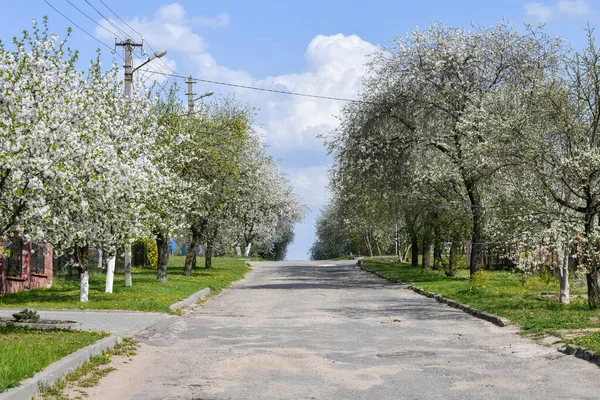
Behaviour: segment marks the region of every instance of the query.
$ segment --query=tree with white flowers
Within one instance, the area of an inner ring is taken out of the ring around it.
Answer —
[[[59,42],[57,36],[48,34],[47,26],[42,32],[34,22],[33,36],[26,31],[22,39],[15,39],[15,50],[0,49],[1,146],[0,159],[1,180],[0,193],[2,228],[0,233],[6,236],[12,231],[18,231],[28,238],[48,241],[60,250],[74,247],[74,258],[81,275],[81,301],[88,301],[88,246],[97,244],[114,256],[118,243],[138,237],[145,229],[140,216],[147,190],[151,186],[154,169],[149,153],[154,143],[154,135],[158,131],[152,103],[145,98],[127,102],[120,93],[116,67],[105,73],[101,72],[99,60],[92,61],[87,74],[76,71],[77,54],[66,49],[65,41]]]
[[[364,154],[355,168],[366,168],[384,157],[393,157],[385,143],[392,144],[399,157],[405,151],[428,157],[422,162],[428,179],[456,182],[460,185],[457,189],[461,197],[468,205],[471,221],[472,252],[470,269],[472,274],[483,267],[485,240],[487,186],[496,174],[511,163],[507,153],[513,130],[524,123],[521,113],[515,112],[521,105],[522,99],[530,95],[546,72],[556,65],[562,44],[560,40],[550,38],[538,30],[527,28],[524,34],[505,23],[500,23],[490,28],[474,28],[470,31],[462,28],[449,28],[437,23],[424,30],[417,29],[407,36],[394,39],[392,47],[376,54],[370,65],[370,72],[363,85],[362,103],[352,104],[345,108],[340,128],[331,140],[335,151],[348,142],[348,138],[362,138],[365,147],[357,149]],[[375,128],[388,133],[385,142],[373,143],[378,139],[370,136]],[[439,157],[440,162],[429,162]]]

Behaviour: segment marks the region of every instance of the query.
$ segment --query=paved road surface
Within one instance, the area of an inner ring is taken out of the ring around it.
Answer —
[[[115,399],[427,399],[600,399],[600,368],[591,364],[520,338],[512,328],[501,328],[391,284],[360,270],[349,262],[285,262],[281,263],[256,263],[246,279],[184,317],[159,322],[139,335],[141,346],[137,356],[104,379],[99,386],[90,390],[90,398]]]

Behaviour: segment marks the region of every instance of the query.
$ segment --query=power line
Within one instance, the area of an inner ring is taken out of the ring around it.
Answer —
[[[103,29],[112,35],[116,38],[120,37],[118,36],[120,35],[116,34],[96,21],[91,17],[83,11],[80,9],[69,0],[66,0],[70,5],[82,14],[101,28]]]
[[[115,24],[111,21],[94,6],[89,0],[85,0],[86,3],[93,9],[115,29],[123,34],[124,38],[128,38],[129,36],[128,34],[121,29]]]
[[[43,1],[47,4],[55,11],[68,21],[74,26],[89,36],[94,40],[96,41],[107,48],[112,52],[113,52],[113,48],[112,48],[105,43],[98,39],[94,36],[89,33],[89,32],[82,28],[68,17],[57,9],[52,4],[47,1],[49,0],[45,0]],[[119,55],[121,58],[123,57]]]
[[[141,34],[132,27],[124,20],[114,11],[102,0],[99,1],[116,17],[124,24],[135,33],[138,35],[143,39],[143,35]]]
[[[262,88],[216,81],[209,80],[196,78],[193,78],[193,81],[220,85],[253,90],[267,92],[290,95],[313,98],[332,100],[348,102],[359,103],[371,104],[373,102],[336,97],[309,94],[287,91],[271,89]],[[175,74],[171,74],[155,71],[148,71],[158,74],[166,76],[170,76],[185,79],[189,78],[183,75]]]
[[[156,52],[152,47],[148,41],[144,39],[144,35],[143,35],[135,29],[122,18],[111,8],[102,0],[99,1],[112,13],[112,14],[132,31],[138,35],[139,35],[143,42],[145,41],[152,53],[156,53]],[[174,74],[176,73],[165,61],[159,58],[158,61]]]

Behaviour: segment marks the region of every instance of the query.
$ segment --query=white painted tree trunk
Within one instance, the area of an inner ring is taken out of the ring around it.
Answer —
[[[570,287],[569,282],[568,259],[568,254],[562,251],[558,251],[558,271],[560,286],[560,302],[564,304],[570,303]]]
[[[103,268],[103,252],[101,248],[100,247],[97,249],[98,253],[98,268],[101,269]]]
[[[238,257],[242,255],[241,251],[241,247],[239,245],[235,247],[236,254]]]
[[[131,287],[132,285],[132,281],[131,260],[131,244],[126,244],[125,247],[124,258],[125,280],[125,286],[127,287]]]
[[[112,293],[113,291],[113,286],[114,276],[116,257],[115,255],[110,255],[107,260],[106,275],[106,286],[105,293]]]
[[[89,273],[90,272],[86,271],[80,274],[80,302],[88,302],[89,292]]]
[[[250,253],[252,244],[250,241],[250,244],[249,242],[245,248],[244,253],[245,258],[246,257],[248,257]]]

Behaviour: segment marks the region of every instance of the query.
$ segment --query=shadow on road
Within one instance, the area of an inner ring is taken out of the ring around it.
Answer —
[[[320,266],[316,264],[308,265],[299,263],[297,264],[290,263],[282,268],[281,266],[273,270],[273,274],[268,280],[273,283],[268,283],[257,285],[243,285],[243,289],[262,289],[285,290],[318,289],[338,289],[361,288],[379,288],[393,285],[393,284],[360,270],[354,264],[349,264]]]

